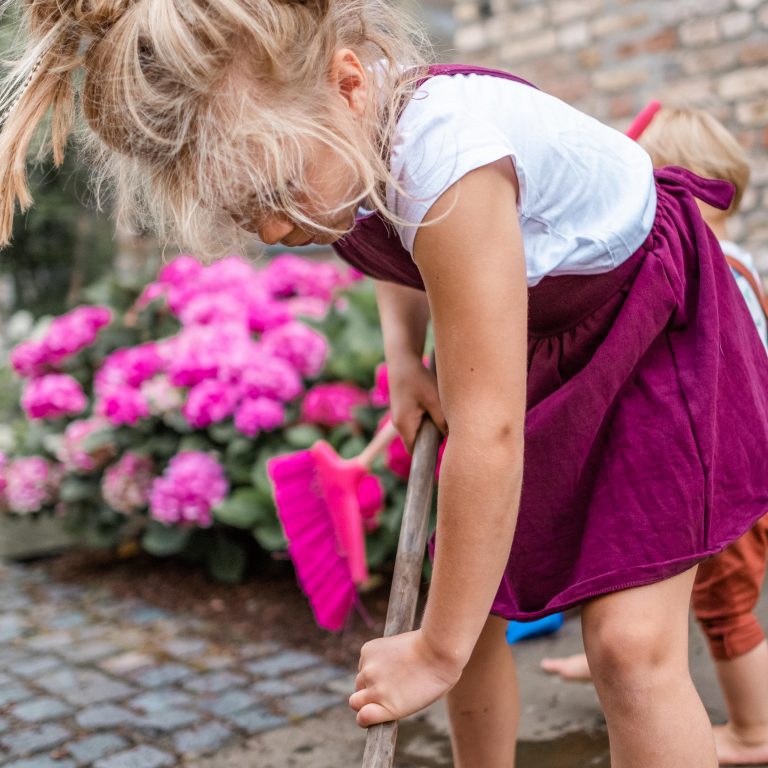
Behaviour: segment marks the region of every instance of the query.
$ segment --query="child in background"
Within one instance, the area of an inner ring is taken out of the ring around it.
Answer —
[[[768,641],[754,613],[765,574],[768,555],[768,516],[765,516],[747,533],[722,552],[700,563],[693,588],[693,609],[708,641],[728,711],[729,722],[713,728],[720,765],[768,764]],[[733,183],[736,191],[731,206],[723,212],[697,199],[702,216],[718,239],[749,309],[763,345],[768,348],[765,295],[751,255],[728,239],[727,220],[737,211],[750,176],[747,156],[735,138],[719,121],[703,110],[660,108],[638,140],[651,156],[656,167],[671,165],[682,166],[709,178],[719,178]],[[584,653],[569,657],[542,660],[543,669],[569,680],[590,680],[589,664]]]
[[[15,200],[29,204],[23,163],[32,133],[52,106],[54,155],[60,160],[71,123],[74,84],[81,83],[80,100],[98,176],[114,182],[118,207],[202,253],[232,246],[236,229],[285,246],[332,242],[343,257],[377,279],[394,421],[409,446],[425,410],[450,434],[441,468],[435,562],[427,605],[418,630],[365,644],[351,705],[361,726],[405,717],[447,694],[457,768],[509,768],[514,759],[516,709],[514,662],[504,636],[507,619],[536,618],[583,602],[584,639],[608,726],[613,768],[712,768],[717,762],[709,724],[687,666],[687,612],[696,565],[749,529],[768,505],[764,455],[768,444],[768,361],[715,240],[702,221],[693,196],[727,209],[733,193],[730,185],[671,168],[654,174],[649,156],[633,141],[507,73],[472,67],[426,67],[400,10],[375,0],[36,0],[25,5],[30,42],[15,75],[24,85],[10,96],[0,143],[0,243],[9,237]],[[422,366],[424,337],[431,314],[438,370],[437,381]]]

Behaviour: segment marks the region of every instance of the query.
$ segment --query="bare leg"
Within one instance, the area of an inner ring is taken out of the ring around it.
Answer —
[[[612,768],[713,768],[718,764],[709,720],[691,680],[688,668],[688,607],[696,568],[658,583],[613,593],[594,600],[583,607],[582,618],[585,646],[596,689],[605,713],[610,739]]]
[[[519,700],[513,655],[505,637],[507,622],[491,615],[474,649],[473,654],[458,683],[446,696],[451,726],[451,738],[455,768],[513,768],[519,712]]]
[[[744,765],[768,763],[768,642],[764,641],[747,653],[730,660],[714,662],[729,714],[729,722],[722,726],[715,726],[714,731],[720,765]]]
[[[570,682],[591,682],[592,676],[586,654],[582,653],[563,657],[546,657],[541,660],[540,665],[543,670],[550,674],[557,674],[562,680]]]

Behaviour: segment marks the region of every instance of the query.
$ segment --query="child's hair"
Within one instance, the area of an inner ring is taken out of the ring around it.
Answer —
[[[0,132],[0,246],[9,241],[16,199],[24,210],[31,204],[24,163],[36,129],[52,107],[50,130],[54,160],[59,165],[75,119],[75,86],[80,83],[80,104],[85,121],[82,139],[100,191],[113,190],[117,218],[126,224],[148,226],[205,255],[231,247],[243,233],[236,223],[255,211],[262,215],[283,214],[311,229],[335,233],[309,218],[300,196],[307,169],[307,145],[331,147],[350,166],[357,185],[343,205],[326,214],[348,207],[364,195],[373,207],[387,210],[383,190],[390,177],[386,155],[400,107],[424,72],[425,37],[385,0],[25,0],[26,44],[0,98],[0,113],[7,116]],[[374,79],[361,128],[343,108],[329,74],[333,54],[341,48],[351,48]]]
[[[672,108],[662,107],[655,115],[638,140],[650,155],[655,166],[674,165],[684,167],[704,177],[729,181],[735,186],[735,195],[728,212],[737,211],[749,181],[750,169],[746,153],[732,133],[712,115],[704,110],[691,108]]]

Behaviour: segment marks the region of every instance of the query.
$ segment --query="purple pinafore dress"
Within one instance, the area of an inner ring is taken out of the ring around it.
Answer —
[[[768,358],[716,239],[701,219],[694,197],[726,210],[734,190],[727,182],[707,180],[674,166],[655,172],[658,201],[655,223],[644,244],[625,262],[606,274],[547,277],[529,290],[527,406],[522,494],[514,544],[491,612],[509,619],[530,620],[609,592],[650,583],[681,573],[734,541],[768,510]],[[353,231],[335,245],[340,256],[371,277],[423,289],[418,269],[392,230],[377,213],[358,219]],[[432,67],[430,75],[476,73],[519,80],[508,73],[471,67]]]

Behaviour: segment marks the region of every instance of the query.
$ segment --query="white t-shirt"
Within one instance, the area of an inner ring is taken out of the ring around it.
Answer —
[[[546,275],[607,272],[622,263],[643,243],[652,226],[656,208],[656,194],[650,157],[636,142],[552,96],[519,82],[482,74],[432,76],[418,90],[403,110],[392,144],[391,171],[405,194],[391,187],[387,191],[388,208],[409,224],[395,226],[405,248],[411,255],[418,226],[439,195],[468,172],[507,156],[513,160],[520,186],[518,208],[524,244],[529,285],[534,285]]]
[[[752,317],[764,346],[768,351],[768,324],[759,299],[747,279],[735,270],[731,269]],[[752,273],[758,285],[761,285],[761,278],[755,267],[752,255],[731,241],[721,240],[720,245],[725,255],[737,260]]]

